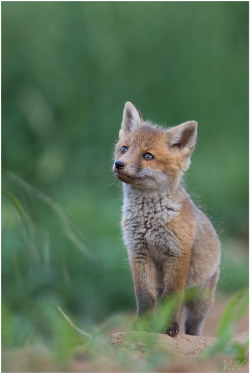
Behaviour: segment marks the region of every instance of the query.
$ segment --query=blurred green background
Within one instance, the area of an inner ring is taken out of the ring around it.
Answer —
[[[85,330],[113,314],[136,310],[133,289],[126,251],[121,238],[120,221],[122,199],[121,186],[112,174],[113,148],[118,136],[124,102],[130,100],[137,106],[145,118],[169,126],[193,119],[199,121],[199,138],[185,182],[189,192],[212,220],[220,234],[223,245],[223,261],[219,292],[232,292],[248,284],[248,81],[248,2],[2,2],[2,277],[3,345],[8,346],[19,345],[41,340],[50,342],[58,326],[52,321],[59,318],[58,305],[77,320]]]

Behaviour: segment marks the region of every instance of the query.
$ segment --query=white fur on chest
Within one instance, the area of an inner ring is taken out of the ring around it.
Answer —
[[[157,258],[162,252],[167,253],[171,252],[177,253],[179,249],[178,241],[173,232],[169,231],[166,224],[178,213],[179,208],[179,204],[170,200],[166,193],[157,191],[149,192],[145,192],[127,185],[124,185],[124,197],[123,212],[126,223],[123,227],[124,240],[129,252],[135,252],[143,247],[148,251],[152,257]]]

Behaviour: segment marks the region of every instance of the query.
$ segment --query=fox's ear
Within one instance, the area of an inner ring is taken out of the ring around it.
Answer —
[[[121,137],[122,133],[126,133],[130,132],[134,130],[140,126],[142,121],[142,117],[141,114],[131,102],[126,102],[124,108],[120,134],[119,134]]]
[[[197,138],[198,124],[196,121],[189,121],[182,124],[176,126],[166,131],[166,142],[169,148],[172,149],[179,150],[183,153],[188,157],[191,155],[194,149],[196,142]]]

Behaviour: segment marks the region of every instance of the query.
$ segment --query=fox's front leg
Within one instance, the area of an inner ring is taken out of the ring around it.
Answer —
[[[179,332],[179,322],[181,307],[182,302],[184,293],[184,289],[189,266],[190,253],[182,253],[177,256],[166,256],[165,260],[162,263],[162,280],[161,288],[162,292],[159,296],[160,300],[163,301],[169,296],[176,295],[177,301],[176,299],[177,305],[174,312],[171,324],[167,326],[164,332],[171,336],[176,336]]]
[[[146,250],[140,251],[138,250],[130,255],[130,263],[132,274],[133,280],[136,299],[138,317],[140,317],[142,314],[151,310],[155,307],[156,303],[156,294],[155,271],[155,266],[153,262],[149,256]]]

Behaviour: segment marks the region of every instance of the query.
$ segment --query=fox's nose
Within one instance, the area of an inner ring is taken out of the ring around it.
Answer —
[[[124,168],[125,165],[124,162],[120,161],[116,161],[115,163],[115,167],[119,170]]]

